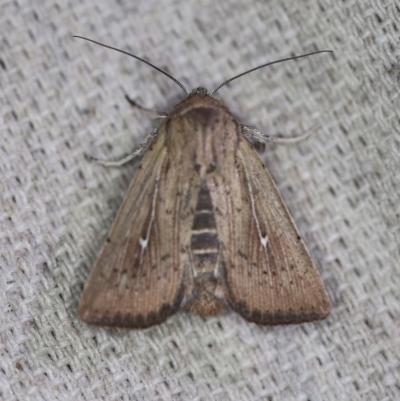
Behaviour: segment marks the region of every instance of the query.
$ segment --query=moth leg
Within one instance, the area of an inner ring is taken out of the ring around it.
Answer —
[[[125,94],[125,97],[131,106],[149,115],[150,115],[151,118],[156,119],[161,119],[165,118],[168,114],[169,113],[155,111],[144,107],[140,105],[135,101]]]
[[[261,132],[257,129],[253,127],[245,125],[242,125],[242,133],[246,140],[252,144],[257,144],[261,143],[264,144],[268,142],[278,143],[283,144],[291,144],[299,142],[304,140],[310,136],[321,128],[319,124],[301,134],[297,136],[293,137],[286,137],[286,138],[271,136]]]
[[[137,149],[130,154],[118,160],[112,161],[114,160],[104,160],[98,159],[88,155],[85,155],[87,159],[101,165],[108,167],[119,167],[127,163],[133,159],[138,156],[142,156],[146,151],[155,141],[158,137],[159,133],[158,129],[156,128],[148,135],[146,137]]]

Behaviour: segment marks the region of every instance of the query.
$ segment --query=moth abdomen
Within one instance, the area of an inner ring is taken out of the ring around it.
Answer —
[[[205,232],[193,232],[191,238],[191,249],[193,253],[216,252],[218,252],[218,237],[217,232],[214,228]]]
[[[205,272],[197,275],[194,280],[194,289],[189,301],[186,306],[186,309],[201,316],[215,316],[221,313],[227,309],[225,302],[223,301],[224,297],[217,297],[217,294],[221,292],[221,286],[219,281],[213,272]]]
[[[203,180],[200,185],[195,212],[192,225],[190,246],[192,283],[191,292],[188,296],[189,301],[186,305],[187,309],[202,316],[216,315],[223,311],[226,307],[222,300],[216,296],[217,290],[221,285],[220,278],[218,273],[219,267],[219,244],[217,227],[210,193],[205,180]]]
[[[209,253],[211,254],[218,253],[219,245],[217,228],[213,208],[212,202],[207,184],[205,180],[203,180],[200,186],[197,201],[192,227],[191,238],[191,252],[194,254],[205,254]]]

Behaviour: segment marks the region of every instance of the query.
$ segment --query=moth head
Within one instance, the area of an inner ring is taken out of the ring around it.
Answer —
[[[206,88],[200,87],[196,87],[198,88],[194,88],[190,94],[189,95],[189,96],[196,95],[205,96],[209,95],[209,94]]]

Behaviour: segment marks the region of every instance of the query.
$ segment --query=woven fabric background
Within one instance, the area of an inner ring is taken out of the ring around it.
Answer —
[[[219,400],[400,400],[400,251],[400,2],[375,0],[224,1],[202,0],[39,1],[3,0],[0,6],[0,99],[1,109],[0,174],[1,179],[0,242],[0,400]],[[125,93],[147,107],[166,112],[185,95],[177,85],[146,65],[107,49],[71,37],[76,33],[138,54],[169,71],[190,88],[202,85],[211,89],[229,77],[266,62],[319,49],[331,49],[336,52],[284,63],[251,74],[223,88],[216,94],[241,121],[271,134],[296,135],[319,123],[322,128],[308,140],[292,146],[269,145],[261,155],[274,178],[322,276],[332,302],[332,313],[325,321],[296,326],[258,327],[232,313],[207,320],[181,312],[160,326],[141,331],[94,328],[80,322],[76,308],[85,281],[137,167],[135,163],[119,168],[106,168],[86,161],[84,153],[109,160],[127,154],[157,125],[146,116],[132,109],[123,97]]]

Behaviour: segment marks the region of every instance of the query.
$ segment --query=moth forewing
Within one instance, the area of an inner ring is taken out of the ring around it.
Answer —
[[[248,320],[261,324],[281,324],[298,323],[323,319],[329,314],[330,308],[329,299],[317,270],[274,183],[257,154],[246,141],[242,140],[239,145],[237,156],[237,175],[228,176],[235,180],[239,177],[239,181],[231,182],[229,186],[239,185],[241,189],[241,199],[240,212],[232,215],[234,229],[230,231],[226,242],[231,245],[222,249],[222,255],[226,265],[226,275],[227,301],[231,308]],[[214,200],[217,206],[220,199],[215,196]]]
[[[86,285],[79,307],[80,316],[85,322],[96,325],[141,328],[160,323],[179,309],[183,297],[184,281],[184,267],[187,256],[183,251],[190,243],[191,210],[195,201],[181,201],[191,196],[196,196],[196,188],[186,178],[180,164],[187,164],[182,155],[171,155],[166,144],[167,131],[164,124],[160,128],[160,136],[146,154],[131,184],[125,199],[96,262]]]

